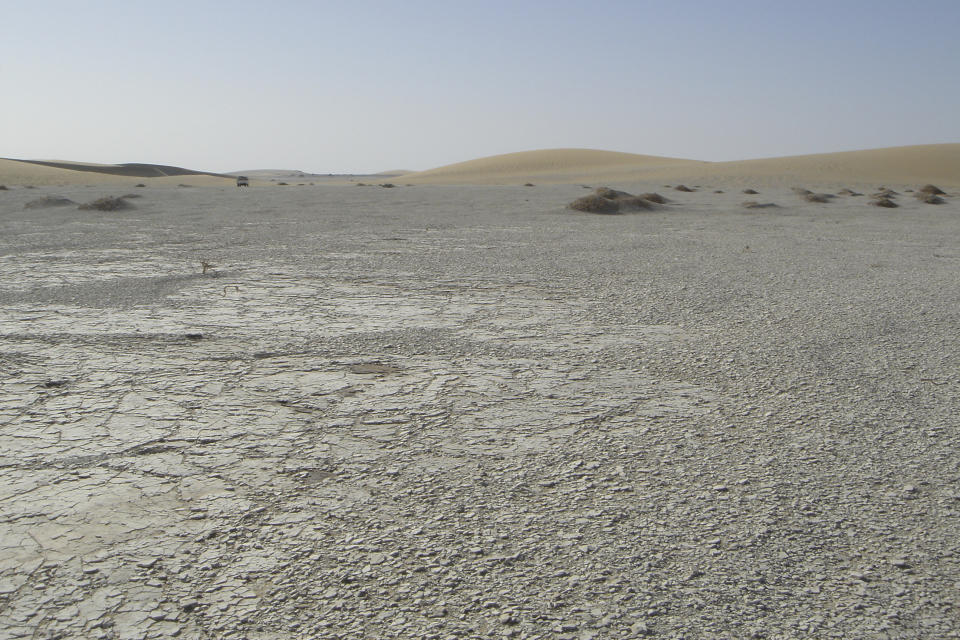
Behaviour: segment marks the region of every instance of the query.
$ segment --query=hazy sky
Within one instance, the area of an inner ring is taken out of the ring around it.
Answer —
[[[711,160],[725,160],[960,140],[960,0],[611,0],[534,2],[525,0],[190,2],[0,0],[0,157],[113,162],[155,162],[216,171],[262,168],[288,168],[327,173],[429,168],[488,155],[541,148],[582,147]]]

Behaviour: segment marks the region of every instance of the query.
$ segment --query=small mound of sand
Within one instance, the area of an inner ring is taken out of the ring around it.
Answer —
[[[895,201],[888,197],[878,197],[872,199],[869,203],[870,207],[871,206],[886,208],[898,208],[899,206]]]
[[[673,187],[675,191],[688,192],[693,192],[696,190],[681,184],[675,187]]]
[[[936,186],[931,184],[927,184],[920,188],[918,192],[934,195],[945,195],[945,192]]]
[[[894,197],[900,195],[899,193],[894,190],[881,186],[875,194],[872,194],[872,196],[885,197]]]
[[[83,204],[78,207],[81,210],[117,211],[132,208],[132,205],[122,197],[114,197],[106,196],[93,201]]]
[[[918,192],[915,197],[921,202],[934,205],[945,204],[946,201],[938,195],[932,193],[928,193]]]
[[[652,203],[641,196],[627,196],[617,199],[616,201],[620,206],[621,209],[628,208],[639,210],[648,210],[653,208],[653,203]]]
[[[759,193],[759,192],[751,188],[747,188],[742,191],[743,194],[755,195]]]
[[[844,188],[838,192],[840,196],[857,197],[862,196],[863,194],[855,191],[848,188]]]
[[[615,200],[603,197],[596,194],[592,194],[576,199],[567,206],[571,209],[591,213],[603,213],[607,214],[618,213],[620,209],[619,203]]]
[[[761,203],[754,201],[747,201],[742,203],[742,207],[749,209],[777,208],[778,208],[778,205],[774,203]]]
[[[42,198],[28,202],[24,206],[25,209],[40,209],[56,207],[68,206],[76,204],[75,202],[67,198],[58,196],[47,196]]]
[[[808,193],[803,196],[807,202],[818,203],[828,203],[831,199],[835,197],[833,194],[817,193]]]
[[[798,187],[792,187],[791,190],[796,194],[803,197],[812,194],[813,192],[807,189]]]

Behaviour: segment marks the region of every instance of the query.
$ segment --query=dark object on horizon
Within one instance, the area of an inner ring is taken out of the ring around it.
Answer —
[[[236,187],[250,187],[249,179],[247,176],[237,176],[236,181]]]

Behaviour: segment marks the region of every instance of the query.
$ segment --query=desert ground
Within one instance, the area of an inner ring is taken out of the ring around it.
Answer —
[[[544,153],[398,176],[394,188],[328,183],[238,189],[216,176],[135,178],[0,161],[0,295],[0,637],[136,639],[435,638],[960,638],[960,176],[957,144],[921,150],[726,164]],[[601,186],[666,196],[670,203],[616,216],[573,211],[567,204]],[[130,209],[81,211],[76,205],[128,193]],[[944,188],[943,204],[925,204],[912,196],[928,181]],[[894,190],[895,209],[867,204],[881,186]],[[809,203],[790,187],[838,196]],[[27,207],[54,196],[77,204]],[[745,208],[745,200],[777,207]]]

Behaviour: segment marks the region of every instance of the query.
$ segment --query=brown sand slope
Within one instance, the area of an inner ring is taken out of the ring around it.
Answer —
[[[581,149],[552,149],[504,154],[458,163],[421,172],[406,174],[403,179],[412,183],[437,184],[505,184],[530,181],[561,183],[605,179],[614,176],[634,175],[645,170],[664,169],[700,164],[696,161],[609,151]]]
[[[28,161],[8,159],[0,159],[0,184],[11,185],[36,185],[103,184],[133,184],[144,182],[153,185],[165,185],[188,184],[196,186],[224,184],[234,179],[215,174],[162,165],[149,164],[102,165],[91,163],[78,163],[63,161]]]
[[[529,182],[556,183],[592,182],[642,182],[646,181],[780,185],[804,183],[884,183],[897,184],[934,183],[960,187],[960,144],[938,144],[728,162],[705,162],[601,151],[561,149],[500,155],[451,165],[404,176],[405,182],[429,184],[509,184]]]

